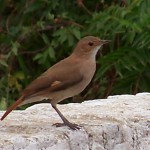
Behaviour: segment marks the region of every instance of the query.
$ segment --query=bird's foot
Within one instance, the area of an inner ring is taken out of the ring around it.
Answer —
[[[56,123],[51,126],[62,127],[66,125],[63,123]]]
[[[81,125],[80,127],[78,124],[70,123],[70,122],[66,124],[64,123],[56,123],[52,125],[58,127],[67,126],[69,127],[73,130],[77,130],[81,129]]]

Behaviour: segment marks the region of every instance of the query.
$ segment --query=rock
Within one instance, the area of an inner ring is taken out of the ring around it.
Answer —
[[[40,104],[34,105],[30,107],[23,111],[13,111],[5,120],[0,122],[0,150],[65,150],[150,150],[150,93],[140,93],[136,95],[123,95],[109,96],[108,99],[103,99],[86,101],[80,104],[78,103],[74,103],[62,105],[58,105],[58,107],[61,111],[69,120],[82,126],[81,130],[74,131],[66,127],[61,127],[57,128],[51,125],[62,121],[52,108],[50,104]],[[0,111],[0,117],[4,112]]]

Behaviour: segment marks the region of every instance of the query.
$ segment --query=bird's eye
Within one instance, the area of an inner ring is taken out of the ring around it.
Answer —
[[[88,44],[89,46],[93,46],[95,44],[93,42],[89,42]]]

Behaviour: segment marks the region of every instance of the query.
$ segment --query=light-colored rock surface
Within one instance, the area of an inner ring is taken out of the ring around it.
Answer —
[[[71,130],[67,127],[62,127],[56,128],[51,124],[61,121],[56,112],[52,109],[50,104],[42,104],[34,105],[30,107],[24,111],[15,111],[8,116],[4,121],[0,122],[0,150],[150,150],[150,93],[140,93],[134,96],[132,95],[123,95],[111,96],[106,99],[86,101],[81,104],[77,104],[58,105],[59,108],[66,117],[71,121],[79,124],[83,126],[82,130],[74,131]],[[0,117],[3,113],[1,110]]]

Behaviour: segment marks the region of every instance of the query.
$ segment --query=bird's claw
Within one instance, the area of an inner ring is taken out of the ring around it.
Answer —
[[[80,127],[78,124],[70,123],[70,122],[66,124],[64,123],[56,123],[52,125],[58,127],[67,126],[69,127],[73,130],[77,130],[81,129],[81,125]]]

